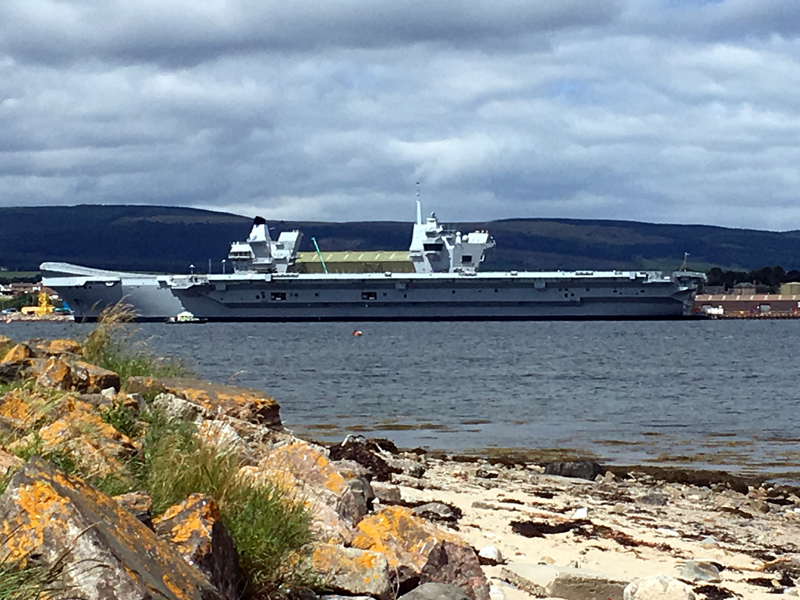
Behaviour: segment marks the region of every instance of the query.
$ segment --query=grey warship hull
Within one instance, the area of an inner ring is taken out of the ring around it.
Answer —
[[[212,321],[361,321],[375,320],[634,319],[679,318],[689,316],[701,274],[685,272],[665,273],[646,271],[451,274],[447,273],[416,274],[402,273],[370,274],[300,274],[238,273],[227,275],[149,275],[100,271],[45,262],[45,285],[55,290],[70,306],[78,319],[95,320],[102,309],[121,301],[132,304],[141,320],[164,320],[183,311],[191,312],[195,317]]]
[[[283,232],[273,241],[263,218],[256,216],[248,240],[231,244],[228,260],[235,270],[232,274],[206,275],[154,275],[108,271],[61,263],[42,263],[45,285],[55,290],[70,306],[78,319],[96,319],[104,308],[121,301],[131,304],[141,320],[165,320],[186,311],[198,319],[213,321],[303,321],[553,319],[635,319],[678,318],[690,315],[695,293],[705,278],[702,273],[639,271],[478,272],[486,250],[496,245],[485,229],[465,234],[442,227],[434,214],[423,221],[419,202],[407,259],[412,272],[356,273],[328,273],[320,255],[324,273],[302,272],[296,261],[301,232]]]

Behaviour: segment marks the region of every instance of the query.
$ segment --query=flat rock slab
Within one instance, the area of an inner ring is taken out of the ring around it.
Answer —
[[[61,355],[65,354],[80,355],[82,351],[81,346],[76,340],[68,339],[54,339],[50,340],[37,340],[29,342],[32,346],[37,356],[42,357],[47,357]]]
[[[165,599],[170,600],[221,600],[221,596],[200,571],[186,563],[179,553],[108,496],[79,480],[68,477],[38,457],[32,457],[13,477],[0,499],[0,545],[6,550],[8,562],[25,561],[34,554],[44,563],[52,564],[63,556],[65,564],[63,576],[71,596],[91,600],[105,600],[112,598],[123,600]]]
[[[623,600],[625,588],[630,584],[630,580],[620,579],[604,575],[574,572],[564,572],[557,575],[550,588],[550,596],[554,598],[562,598],[568,600]]]

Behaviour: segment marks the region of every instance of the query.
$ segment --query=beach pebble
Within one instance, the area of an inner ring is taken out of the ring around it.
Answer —
[[[624,589],[623,596],[623,600],[696,600],[696,596],[689,586],[682,582],[670,577],[663,575],[656,576],[637,579],[632,582]]]
[[[573,513],[572,518],[575,519],[586,519],[588,516],[588,509],[584,507],[580,508],[579,508]]]
[[[597,476],[604,473],[604,469],[597,463],[593,461],[576,461],[574,462],[556,462],[548,463],[545,468],[545,474],[573,478],[585,479],[593,482]]]
[[[667,495],[659,492],[651,492],[638,498],[637,497],[637,502],[647,505],[656,506],[665,506],[668,504],[669,498]]]
[[[502,554],[500,550],[493,546],[484,546],[479,550],[478,555],[481,559],[492,562],[495,564],[500,564],[504,562]]]
[[[680,578],[687,581],[694,582],[702,581],[703,582],[717,582],[721,581],[720,573],[716,566],[710,562],[693,560],[687,560],[682,567],[680,574]]]
[[[706,549],[719,548],[719,543],[717,539],[712,536],[706,536],[700,543],[701,547]]]
[[[452,508],[445,504],[440,502],[432,502],[415,507],[413,510],[417,515],[430,520],[445,521],[456,521],[460,516]]]
[[[488,468],[484,464],[483,466],[478,467],[475,473],[475,477],[479,478],[488,479],[494,479],[499,477],[499,473],[495,470]]]
[[[459,587],[451,584],[435,583],[426,583],[399,597],[397,600],[470,600],[468,595]]]
[[[491,600],[506,600],[506,597],[501,587],[497,585],[490,585],[489,594]]]

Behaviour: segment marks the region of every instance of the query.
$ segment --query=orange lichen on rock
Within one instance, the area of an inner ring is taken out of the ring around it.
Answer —
[[[63,390],[69,390],[73,387],[72,370],[68,363],[60,357],[51,357],[46,362],[43,369],[39,372],[34,371],[37,385],[49,388]]]
[[[352,538],[354,525],[366,514],[366,507],[359,501],[341,473],[337,469],[336,465],[325,456],[322,449],[303,441],[297,440],[271,449],[260,462],[254,478],[271,480],[287,490],[289,494],[306,500],[313,519],[313,527],[320,540],[338,543],[348,543]]]
[[[42,415],[29,404],[23,396],[25,393],[18,389],[7,393],[0,400],[0,416],[12,423],[19,428],[26,428],[38,420]]]
[[[46,340],[38,341],[35,345],[35,352],[40,356],[53,356],[66,354],[81,355],[81,346],[77,341],[70,339],[55,339],[53,340]]]
[[[76,390],[83,392],[94,393],[100,392],[105,389],[112,388],[119,392],[121,385],[120,376],[114,372],[83,361],[76,360],[69,362],[73,373],[73,384]]]
[[[36,481],[19,487],[16,496],[16,505],[22,509],[23,515],[18,524],[12,528],[7,520],[3,519],[0,534],[0,545],[4,550],[3,556],[0,556],[0,561],[25,564],[26,557],[43,543],[45,527],[59,527],[63,530],[64,525],[63,521],[58,521],[52,518],[57,512],[61,499],[50,484],[42,481]]]
[[[275,400],[259,390],[216,384],[191,378],[167,378],[160,380],[166,392],[198,404],[213,414],[217,414],[277,429],[282,429],[279,413],[279,406]]]
[[[6,352],[0,363],[7,363],[25,361],[23,360],[34,358],[35,354],[33,350],[26,344],[17,344]]]
[[[0,398],[0,418],[13,427],[22,430],[29,428],[43,420],[47,415],[48,409],[52,402],[46,395],[34,391],[19,388],[10,391]]]
[[[109,597],[132,598],[157,597],[172,600],[221,600],[221,596],[201,573],[186,563],[178,553],[109,497],[78,479],[65,476],[41,459],[33,457],[14,476],[0,499],[0,541],[10,536],[15,549],[22,556],[36,554],[45,565],[61,558],[66,561],[63,572],[64,582],[74,597],[94,598]],[[12,541],[22,533],[21,541]]]
[[[171,507],[161,516],[153,520],[154,529],[162,538],[172,543],[187,562],[198,567],[221,592],[226,597],[238,598],[241,586],[241,577],[235,545],[222,522],[218,505],[211,497],[201,494],[192,494],[184,501]]]
[[[398,506],[390,506],[383,509],[378,513],[365,518],[359,523],[352,543],[353,547],[379,552],[386,557],[391,568],[404,563],[420,571],[427,562],[429,553],[438,542],[448,541],[458,544],[465,543],[455,535],[441,529],[419,517],[409,508]]]
[[[102,477],[122,471],[121,461],[134,453],[137,447],[133,441],[106,422],[97,414],[86,409],[91,406],[76,400],[76,409],[38,431],[45,451],[67,451],[86,474]]]
[[[474,550],[456,535],[445,531],[415,515],[412,510],[404,507],[390,506],[363,520],[357,525],[357,531],[352,543],[353,547],[375,551],[385,556],[400,585],[405,581],[416,580],[420,583],[434,582],[458,585],[474,600],[489,600],[489,587]]]
[[[220,512],[217,503],[210,497],[200,494],[192,494],[183,502],[171,507],[162,515],[154,520],[154,526],[159,534],[167,538],[178,547],[180,553],[185,556],[189,554],[199,557],[210,551],[211,541],[211,533],[213,526],[220,518]]]
[[[386,559],[380,553],[352,548],[346,548],[340,545],[319,544],[314,547],[311,559],[311,565],[314,570],[324,581],[326,587],[352,595],[368,595],[381,599],[388,599],[391,595],[391,582],[389,565]]]
[[[299,440],[298,441],[283,445],[271,451],[259,464],[259,468],[273,473],[277,476],[284,474],[301,481],[314,488],[326,490],[338,496],[350,490],[343,476],[333,468],[331,461],[318,450],[307,443]]]

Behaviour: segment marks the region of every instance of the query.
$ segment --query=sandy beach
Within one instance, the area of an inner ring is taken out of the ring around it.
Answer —
[[[441,502],[461,510],[463,516],[450,525],[477,550],[489,545],[501,551],[505,564],[483,566],[493,585],[493,595],[499,598],[499,591],[509,600],[531,598],[518,587],[530,581],[549,591],[558,572],[622,581],[662,574],[688,581],[699,598],[772,598],[777,593],[797,594],[794,581],[800,574],[800,559],[797,542],[800,532],[800,498],[790,492],[751,487],[746,495],[717,484],[717,489],[659,481],[643,474],[635,479],[606,474],[593,481],[544,474],[542,467],[502,466],[423,458],[426,469],[422,478],[394,475],[405,503]],[[704,581],[683,570],[689,560],[712,566]]]

